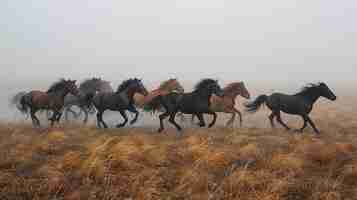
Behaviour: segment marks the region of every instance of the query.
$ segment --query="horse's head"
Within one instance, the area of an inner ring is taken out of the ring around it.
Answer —
[[[66,80],[64,85],[66,90],[70,93],[76,96],[80,95],[79,94],[79,91],[77,86],[76,84],[76,80]]]
[[[321,82],[318,86],[319,90],[320,88],[321,96],[322,96],[330,100],[334,101],[338,98],[336,96],[325,83]]]
[[[248,99],[250,99],[250,94],[246,87],[245,86],[244,82],[235,82],[228,84],[224,89],[225,95],[230,96],[236,97],[236,95],[240,95],[245,98]]]
[[[149,92],[147,90],[143,84],[141,79],[135,79],[137,78],[133,79],[132,83],[128,86],[129,88],[129,90],[133,90],[135,92],[133,93],[138,93],[144,95],[144,96],[148,95]]]
[[[250,99],[250,94],[245,85],[244,82],[240,82],[239,86],[240,84],[241,96],[247,99]]]
[[[182,85],[179,83],[177,79],[171,79],[167,81],[167,86],[166,86],[168,91],[177,91],[179,93],[184,93],[184,89]]]

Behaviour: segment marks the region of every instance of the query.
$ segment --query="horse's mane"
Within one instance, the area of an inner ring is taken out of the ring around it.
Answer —
[[[90,78],[92,79],[87,79],[82,82],[79,87],[80,90],[86,90],[96,88],[96,82],[100,80],[101,79],[95,78]]]
[[[297,93],[294,95],[298,95],[305,94],[315,89],[320,86],[321,83],[310,83],[306,85]]]
[[[242,82],[234,82],[229,84],[224,88],[223,89],[224,93],[228,93],[236,91],[237,87],[237,86],[241,86]]]
[[[135,81],[139,80],[135,78],[136,79],[129,78],[131,79],[124,80],[118,87],[116,92],[119,93],[125,90],[129,85]]]
[[[175,78],[171,78],[171,79],[165,81],[160,84],[159,89],[163,89],[167,87],[167,86],[171,81],[176,80]]]
[[[207,78],[208,79],[203,79],[195,85],[194,89],[197,90],[199,90],[206,87],[207,85],[212,84],[217,84],[217,81],[213,79]]]
[[[52,84],[47,91],[47,93],[53,92],[63,88],[65,86],[66,82],[67,81],[63,78],[60,79],[60,80]]]

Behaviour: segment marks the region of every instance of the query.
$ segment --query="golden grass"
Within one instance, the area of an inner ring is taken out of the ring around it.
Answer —
[[[0,124],[0,199],[65,199],[69,200],[92,199],[124,199],[157,200],[201,199],[230,200],[238,199],[247,200],[324,200],[357,199],[357,140],[355,123],[346,119],[355,120],[345,116],[344,123],[340,124],[331,119],[321,117],[316,119],[324,133],[318,139],[309,131],[302,135],[281,130],[251,128],[231,129],[222,128],[206,129],[186,129],[182,137],[178,137],[175,131],[167,131],[167,135],[154,133],[152,129],[138,128],[128,129],[101,130],[91,127],[82,127],[71,125],[50,129],[37,130],[28,125],[14,124]],[[336,112],[330,116],[339,117],[340,113]]]

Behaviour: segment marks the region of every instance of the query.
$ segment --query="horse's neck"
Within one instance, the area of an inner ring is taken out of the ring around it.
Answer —
[[[131,90],[127,88],[128,89],[126,89],[122,92],[125,93],[129,100],[132,102],[135,94],[135,91]]]
[[[234,99],[241,93],[235,92],[227,92],[229,93],[224,93],[224,96],[232,99]]]
[[[312,104],[314,104],[319,98],[321,96],[318,92],[311,90],[312,91],[308,91],[304,94],[303,95],[306,100],[307,100]]]
[[[65,97],[69,92],[67,90],[63,89],[62,90],[51,92],[48,94],[51,96],[60,97],[58,98],[64,99]]]
[[[196,91],[197,94],[199,94],[199,96],[203,98],[207,98],[209,100],[212,96],[213,95],[212,92],[211,92],[207,90],[202,90],[200,91]]]

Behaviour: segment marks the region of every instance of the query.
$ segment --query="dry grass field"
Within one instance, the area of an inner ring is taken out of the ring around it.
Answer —
[[[1,123],[0,128],[0,200],[28,200],[32,199],[45,200],[88,200],[101,199],[106,200],[123,199],[154,200],[158,199],[167,200],[201,199],[230,200],[236,199],[249,200],[342,200],[357,200],[357,105],[355,99],[342,98],[334,103],[323,101],[318,103],[312,116],[322,133],[320,137],[315,137],[310,128],[303,134],[287,132],[280,128],[271,129],[266,118],[267,112],[266,108],[254,115],[245,114],[245,123],[243,128],[223,128],[220,120],[216,128],[210,129],[186,128],[181,138],[171,127],[165,134],[157,134],[154,128],[134,128],[99,130],[92,126],[64,125],[51,129],[33,129],[29,124],[13,124]],[[301,121],[296,118],[283,117],[290,125],[296,127],[301,126]]]

